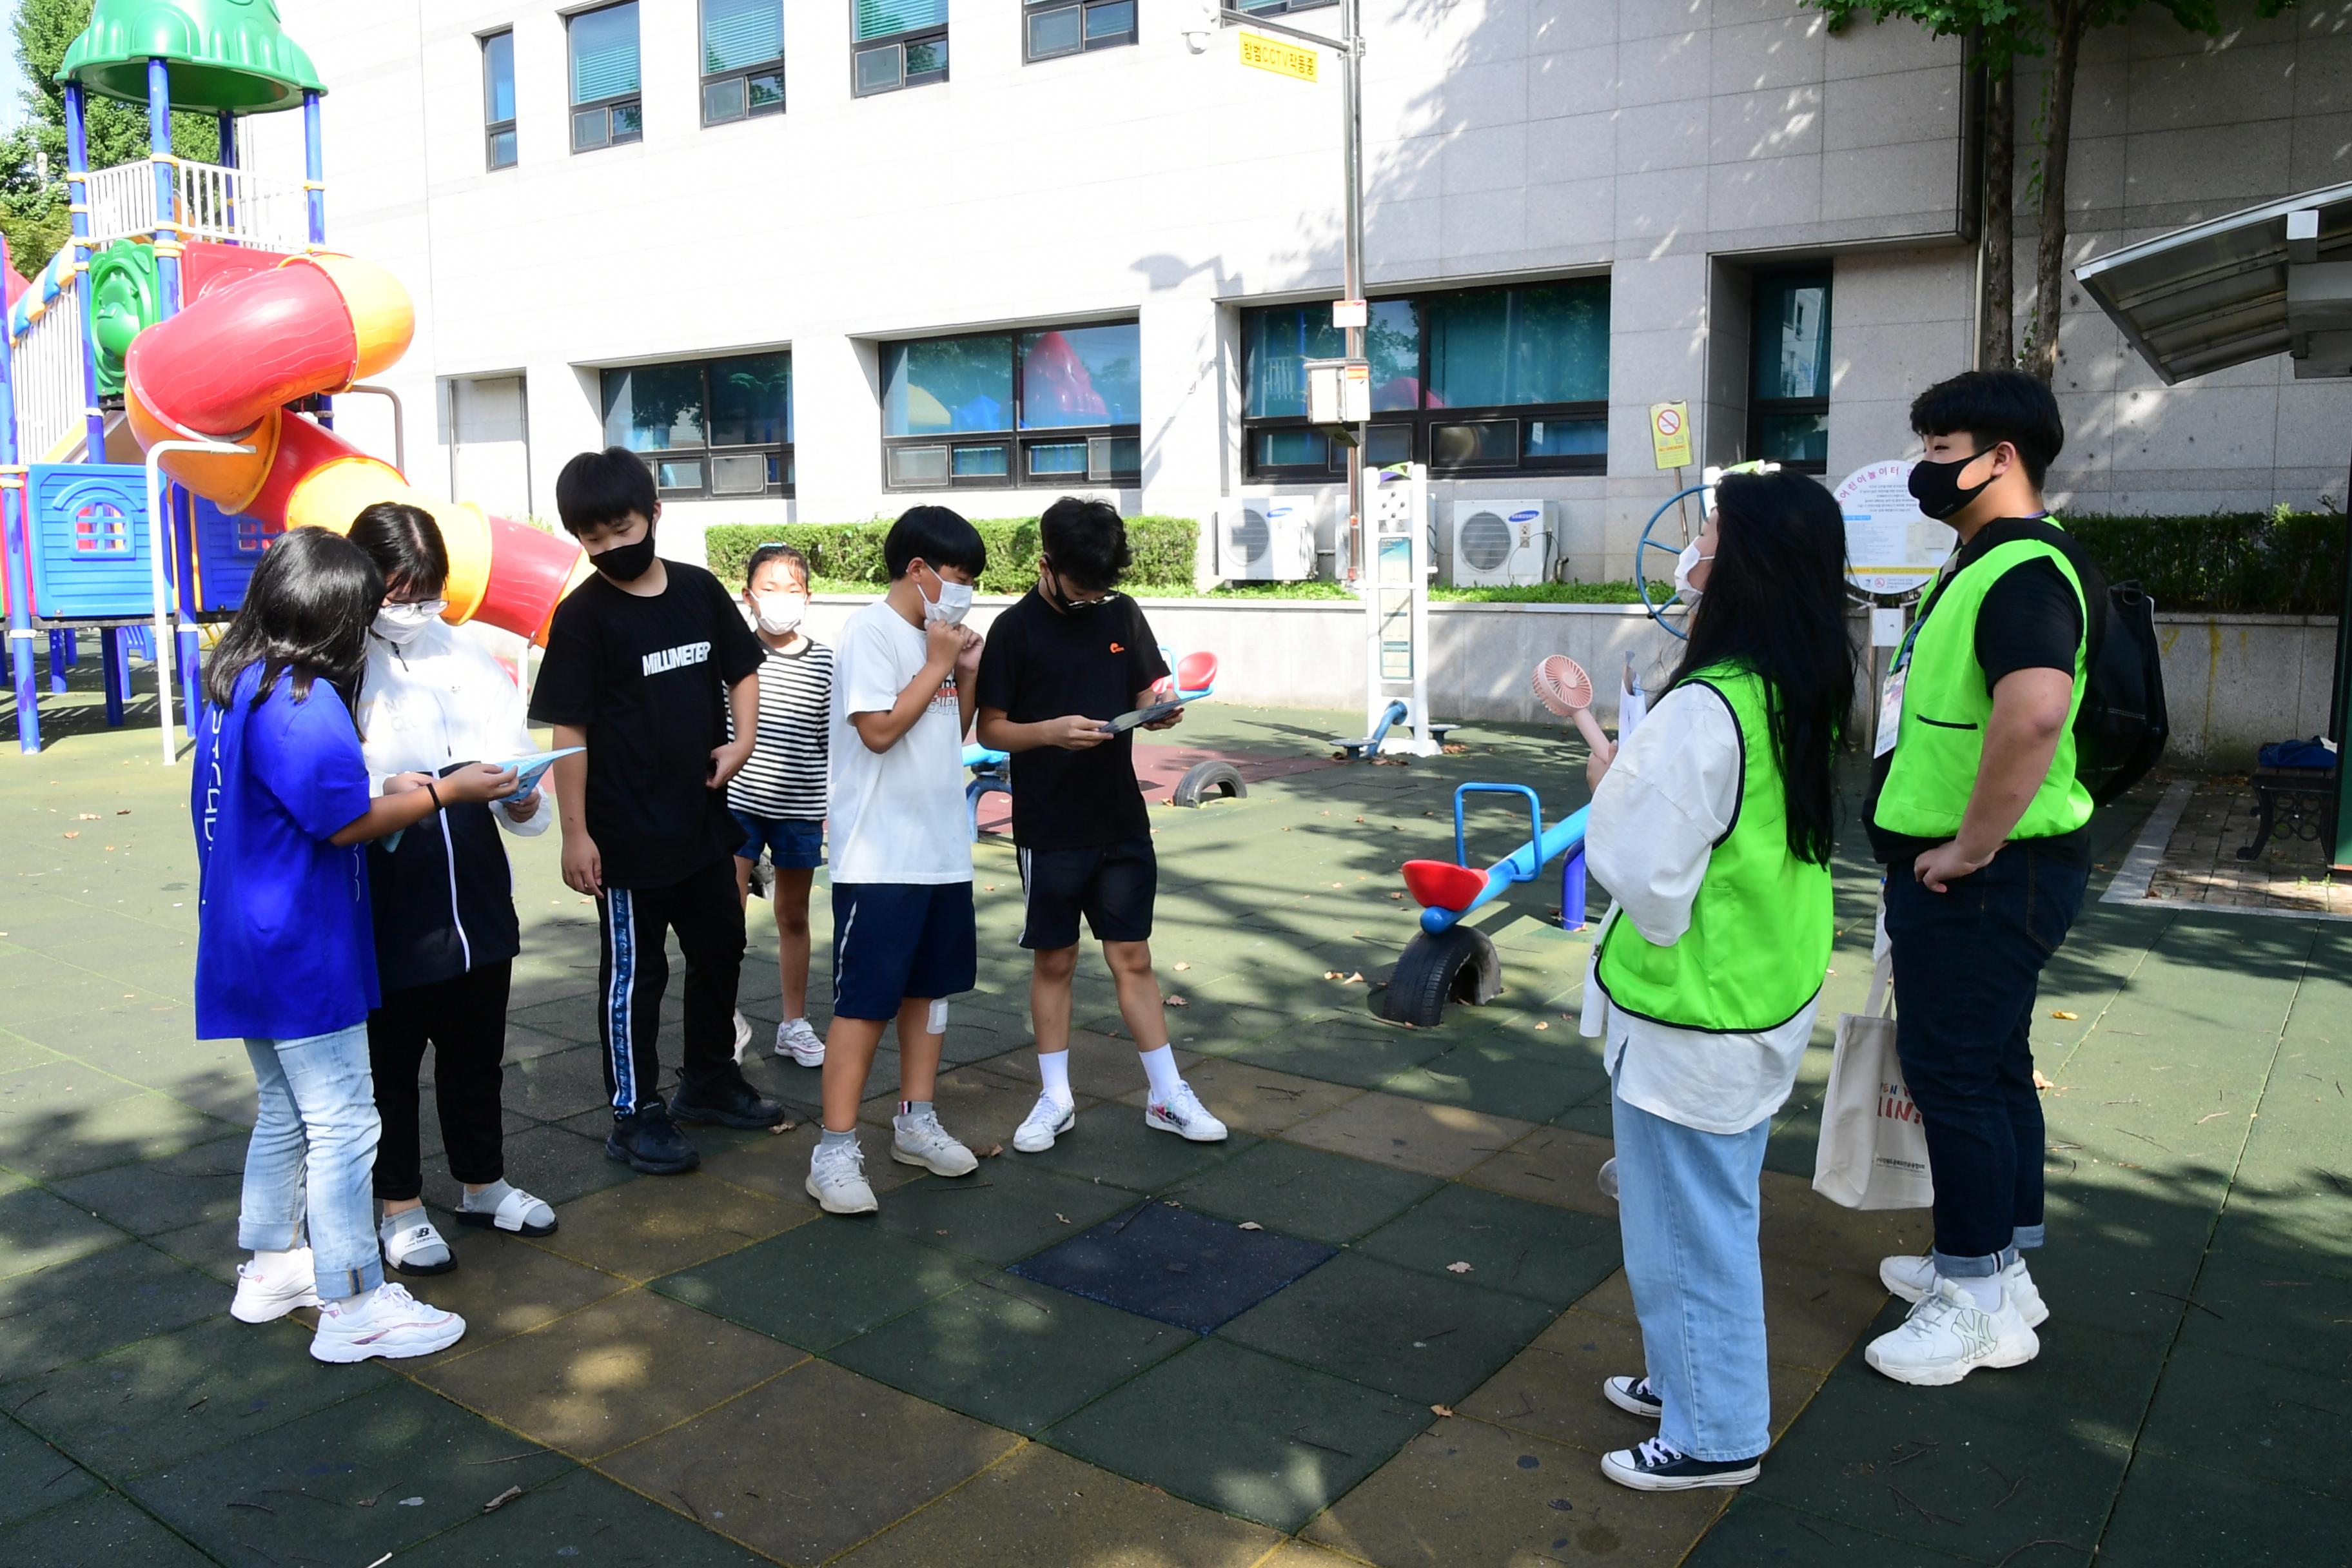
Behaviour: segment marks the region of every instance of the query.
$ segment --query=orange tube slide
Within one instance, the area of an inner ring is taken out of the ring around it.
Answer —
[[[386,269],[346,256],[319,254],[289,258],[281,266],[212,291],[136,338],[127,357],[125,396],[130,426],[143,449],[174,438],[229,442],[253,448],[247,454],[169,452],[161,462],[168,476],[226,510],[288,526],[317,526],[343,533],[364,507],[387,500],[416,505],[435,516],[450,559],[447,621],[478,620],[543,643],[555,605],[590,570],[576,544],[471,505],[429,499],[412,489],[398,470],[285,405],[304,397],[343,391],[397,363],[413,336],[413,307],[404,289]]]

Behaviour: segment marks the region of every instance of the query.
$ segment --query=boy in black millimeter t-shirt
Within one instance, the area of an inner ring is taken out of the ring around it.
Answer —
[[[1041,1153],[1075,1125],[1067,1058],[1080,915],[1103,947],[1121,1010],[1150,1082],[1145,1125],[1198,1142],[1222,1142],[1228,1132],[1177,1073],[1149,947],[1158,875],[1148,817],[1132,763],[1132,731],[1107,734],[1104,722],[1154,700],[1151,689],[1170,673],[1139,605],[1111,590],[1131,561],[1121,519],[1106,502],[1063,498],[1043,513],[1038,584],[992,624],[978,672],[978,738],[985,745],[1012,753],[1013,819],[1025,899],[1022,946],[1034,951],[1031,1004],[1043,1089],[1039,1100],[1015,1133],[1015,1150]],[[1166,730],[1180,721],[1180,711],[1145,727]]]
[[[705,569],[657,557],[653,534],[660,511],[650,470],[634,452],[617,447],[572,458],[556,481],[558,513],[597,570],[556,609],[530,717],[553,726],[556,748],[586,748],[555,763],[564,882],[597,901],[601,931],[599,1026],[614,1120],[606,1156],[653,1174],[691,1171],[700,1160],[671,1118],[756,1129],[782,1123],[785,1110],[751,1089],[735,1060],[734,1010],[746,936],[732,858],[741,837],[727,806],[726,787],[754,747],[762,647],[718,580]],[[667,983],[666,931],[675,931],[686,961],[682,1057],[677,1086],[667,1103],[658,1091],[658,1015]]]

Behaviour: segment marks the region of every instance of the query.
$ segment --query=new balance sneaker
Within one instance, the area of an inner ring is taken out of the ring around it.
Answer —
[[[1651,1420],[1660,1420],[1664,1406],[1644,1376],[1614,1376],[1605,1379],[1602,1387],[1603,1395],[1611,1404],[1630,1414]]]
[[[1743,1486],[1759,1479],[1761,1455],[1745,1459],[1724,1461],[1701,1460],[1684,1455],[1659,1438],[1651,1438],[1632,1449],[1612,1451],[1602,1456],[1601,1471],[1608,1479],[1637,1490],[1662,1491]]]
[[[774,1047],[775,1055],[791,1058],[795,1064],[804,1068],[821,1068],[825,1058],[825,1043],[803,1016],[786,1020],[779,1025]]]
[[[782,1104],[761,1095],[737,1068],[723,1069],[719,1076],[699,1084],[681,1079],[668,1100],[669,1114],[679,1121],[719,1124],[746,1130],[764,1130],[782,1124],[790,1114]]]
[[[804,1190],[828,1213],[845,1215],[873,1213],[879,1206],[864,1173],[864,1153],[861,1146],[854,1141],[840,1146],[820,1142],[814,1152]]]
[[[322,1305],[310,1352],[315,1360],[344,1364],[378,1357],[396,1359],[431,1354],[454,1343],[465,1333],[464,1319],[415,1300],[402,1285],[387,1283],[359,1296]]]
[[[1867,1364],[1895,1381],[1924,1387],[1954,1384],[1979,1367],[2007,1368],[2023,1364],[2038,1355],[2038,1337],[2024,1322],[2014,1299],[2004,1285],[1999,1307],[1989,1311],[1975,1305],[1968,1292],[1953,1279],[1937,1277],[1934,1289],[1919,1298],[1903,1324],[1873,1341],[1864,1352]]]
[[[977,1168],[977,1157],[941,1126],[933,1110],[927,1108],[894,1116],[891,1157],[898,1163],[920,1167],[944,1178],[968,1175]]]
[[[1225,1141],[1229,1132],[1224,1123],[1206,1110],[1188,1084],[1180,1081],[1172,1093],[1164,1101],[1155,1100],[1148,1103],[1144,1121],[1148,1128],[1177,1133],[1189,1141],[1207,1142]]]
[[[1072,1107],[1065,1105],[1049,1094],[1041,1094],[1035,1105],[1017,1129],[1013,1141],[1015,1151],[1026,1153],[1043,1152],[1054,1147],[1058,1136],[1072,1130],[1075,1124],[1075,1112]]]
[[[1897,1256],[1884,1258],[1879,1267],[1879,1277],[1891,1294],[1908,1302],[1917,1303],[1934,1286],[1935,1273],[1932,1256]],[[2037,1329],[2049,1318],[2049,1310],[2021,1257],[2001,1270],[2001,1279],[2027,1329]]]
[[[275,1321],[299,1308],[320,1306],[320,1298],[316,1294],[312,1250],[306,1247],[264,1258],[261,1254],[236,1266],[237,1284],[230,1312],[239,1321],[255,1324]]]
[[[420,1276],[434,1276],[446,1273],[457,1268],[456,1258],[422,1207],[383,1216],[379,1228],[380,1247],[385,1263],[401,1273]]]
[[[665,1103],[656,1099],[631,1114],[615,1117],[604,1145],[607,1159],[627,1163],[641,1173],[659,1174],[684,1173],[697,1168],[700,1154],[678,1131]]]

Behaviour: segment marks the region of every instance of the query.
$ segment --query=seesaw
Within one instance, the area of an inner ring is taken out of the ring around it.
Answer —
[[[1405,721],[1410,711],[1409,705],[1401,700],[1390,702],[1370,734],[1360,739],[1336,738],[1330,742],[1350,761],[1380,755],[1383,742],[1393,725]],[[1451,722],[1433,721],[1426,726],[1431,740],[1442,746],[1446,737],[1457,725]]]
[[[979,835],[978,816],[981,799],[990,793],[1012,794],[1008,752],[973,743],[964,747],[961,761],[971,775],[966,788],[968,819],[971,834],[975,842]],[[1173,805],[1196,808],[1212,792],[1225,798],[1246,795],[1246,784],[1232,763],[1210,758],[1192,766],[1171,792]],[[1153,693],[1189,704],[1213,696],[1219,668],[1218,657],[1213,652],[1195,652],[1177,661],[1173,674],[1153,686]]]

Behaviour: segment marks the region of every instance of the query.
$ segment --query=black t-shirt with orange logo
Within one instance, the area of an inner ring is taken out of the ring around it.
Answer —
[[[1108,721],[1133,709],[1135,697],[1170,672],[1139,605],[1117,594],[1095,606],[1058,610],[1034,589],[991,625],[978,675],[978,706],[1003,710],[1012,722],[1027,723],[1079,714]],[[1131,731],[1080,752],[1043,747],[1013,754],[1012,763],[1013,837],[1018,846],[1033,848],[1089,848],[1150,834],[1148,813],[1133,768]]]

